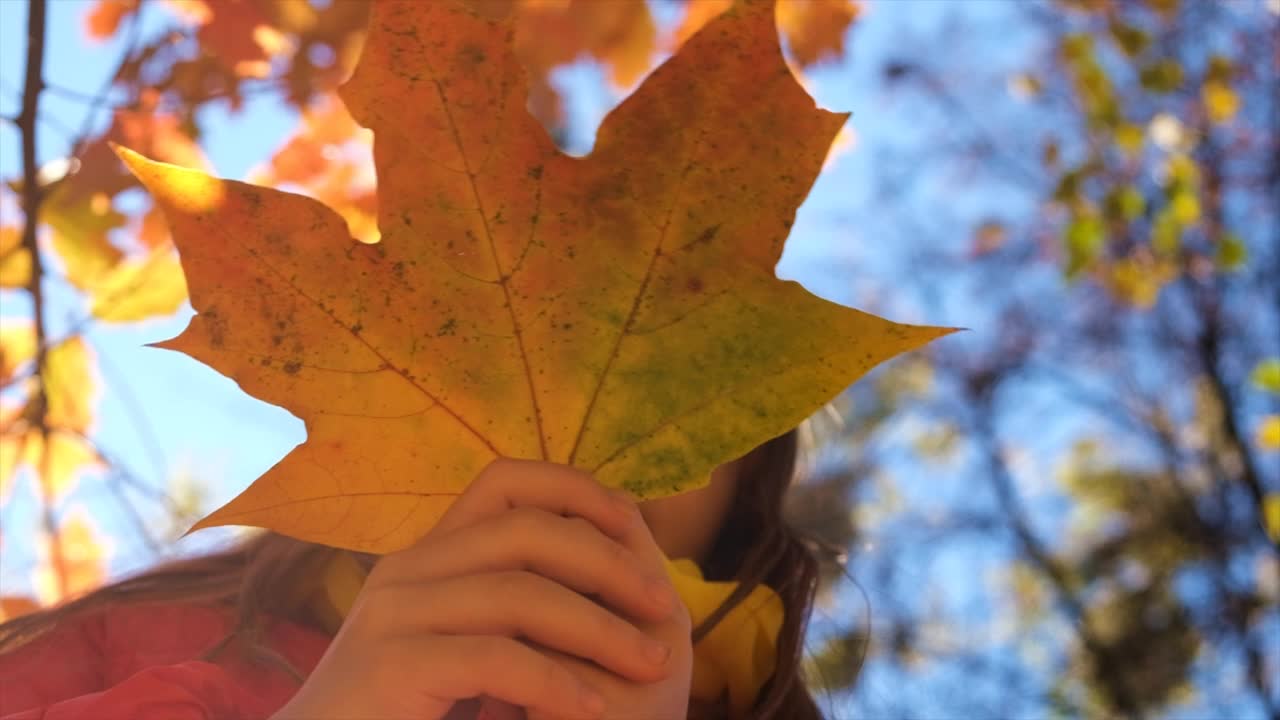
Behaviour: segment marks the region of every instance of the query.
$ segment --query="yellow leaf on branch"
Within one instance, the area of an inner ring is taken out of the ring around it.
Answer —
[[[1271,493],[1264,497],[1263,513],[1265,526],[1268,535],[1273,542],[1280,543],[1280,493]]]
[[[0,288],[6,289],[23,288],[29,285],[32,267],[30,252],[21,245],[21,230],[15,226],[0,227]]]
[[[845,53],[845,37],[860,11],[860,4],[854,0],[779,0],[777,8],[777,21],[780,29],[788,40],[788,45],[795,60],[802,68],[824,60],[838,59]]]
[[[71,185],[63,185],[57,189],[42,207],[42,218],[51,229],[51,247],[62,265],[66,279],[78,289],[87,290],[102,279],[123,259],[124,255],[108,238],[109,231],[125,226],[125,217],[111,208],[109,199],[103,194],[88,196],[73,193]]]
[[[100,534],[89,519],[88,512],[82,508],[70,511],[59,525],[56,538],[51,538],[43,549],[41,561],[34,573],[34,585],[38,599],[45,605],[51,605],[102,585],[106,575],[106,561],[110,553],[107,539]],[[55,543],[60,557],[55,557],[53,548]]]
[[[1272,452],[1280,451],[1280,415],[1272,414],[1265,416],[1259,423],[1255,435],[1255,440],[1259,448],[1265,451]]]
[[[106,322],[122,323],[135,322],[149,318],[171,315],[179,309],[187,297],[186,283],[178,259],[170,249],[154,250],[149,257],[125,261],[93,288],[91,311],[94,316]]]
[[[19,369],[34,358],[36,349],[36,335],[34,326],[28,319],[5,319],[4,325],[0,325],[0,384],[5,384],[16,375]]]
[[[101,466],[96,452],[78,434],[60,430],[49,430],[47,447],[39,430],[31,429],[18,442],[23,454],[18,459],[16,470],[25,465],[33,469],[38,479],[41,497],[53,503],[63,500],[74,488],[82,474]]]
[[[93,367],[92,351],[80,336],[75,336],[54,346],[47,351],[43,378],[48,405],[45,418],[49,427],[83,433],[87,432],[93,420],[93,407],[96,401],[97,383]]]

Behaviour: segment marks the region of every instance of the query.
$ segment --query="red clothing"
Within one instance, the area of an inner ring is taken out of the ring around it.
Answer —
[[[188,605],[129,605],[82,615],[0,657],[0,720],[262,720],[283,706],[300,687],[284,670],[243,661],[234,647],[219,655],[216,663],[198,660],[203,653],[221,641],[234,622],[231,611]],[[314,669],[331,640],[327,635],[287,621],[276,621],[263,632],[264,644],[287,658],[304,677]]]

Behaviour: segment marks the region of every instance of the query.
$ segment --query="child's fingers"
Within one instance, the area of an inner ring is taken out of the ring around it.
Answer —
[[[587,521],[576,517],[565,517],[532,507],[520,507],[426,541],[411,558],[402,558],[382,569],[380,581],[390,584],[420,582],[484,572],[511,570],[529,570],[561,583],[583,594],[597,596],[606,604],[634,617],[655,620],[662,619],[674,609],[677,598],[669,589],[662,568],[655,570],[649,561],[642,562],[634,553]]]
[[[405,667],[418,669],[413,678],[418,691],[434,699],[455,702],[483,695],[517,706],[533,709],[570,720],[587,720],[599,717],[604,708],[590,699],[599,695],[560,664],[515,639],[497,636],[464,636],[415,634],[388,639],[386,649],[389,657],[398,657]]]
[[[367,601],[375,625],[369,630],[386,638],[401,633],[460,636],[502,636],[522,638],[570,656],[583,658],[635,682],[654,682],[665,677],[672,647],[652,638],[627,621],[565,586],[532,572],[508,571],[450,578],[428,582],[381,586]]]
[[[581,517],[593,523],[607,534],[616,535],[626,531],[626,525],[632,521],[619,494],[602,487],[589,473],[566,466],[536,461],[527,461],[498,458],[488,465],[446,512],[431,534],[446,533],[520,506],[536,507],[555,514]]]
[[[641,516],[639,509],[634,503],[628,501],[627,506],[631,518],[618,541],[635,555],[640,564],[640,571],[650,577],[657,578],[662,592],[669,593],[672,598],[678,597],[666,571],[666,556]],[[675,602],[675,612],[668,614],[667,619],[680,625],[687,634],[692,624],[686,606],[681,602]]]

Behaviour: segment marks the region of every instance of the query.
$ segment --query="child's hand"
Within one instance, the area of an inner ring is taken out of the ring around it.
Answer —
[[[459,700],[485,695],[496,711],[509,705],[526,708],[531,718],[683,718],[687,706],[692,658],[689,617],[666,578],[661,553],[632,502],[603,488],[586,473],[547,463],[499,460],[487,467],[424,538],[411,547],[378,560],[346,621],[308,680],[274,720],[360,718],[443,720]],[[594,693],[606,697],[605,709],[596,709],[585,699]],[[649,648],[669,649],[650,661]]]

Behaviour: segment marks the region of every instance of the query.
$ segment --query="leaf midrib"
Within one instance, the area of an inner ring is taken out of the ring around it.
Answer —
[[[675,209],[679,203],[686,179],[694,167],[694,162],[706,134],[705,129],[700,131],[694,142],[680,177],[673,191],[673,195],[648,264],[644,277],[639,285],[630,310],[622,325],[603,369],[600,373],[569,455],[568,464],[573,465],[588,423],[593,414],[603,385],[619,355],[621,344],[630,332],[654,272],[658,259],[664,255],[662,251]]]
[[[483,199],[476,184],[476,174],[472,171],[469,156],[463,144],[444,88],[431,61],[429,52],[423,52],[424,62],[438,95],[465,172],[486,236],[498,282],[502,289],[506,306],[524,371],[531,404],[534,413],[536,432],[543,461],[549,459],[541,412],[528,355],[525,349],[522,330],[515,314],[515,310],[509,286],[510,277],[503,271],[496,248],[496,244]],[[505,117],[507,92],[502,92],[502,105],[499,115]]]

